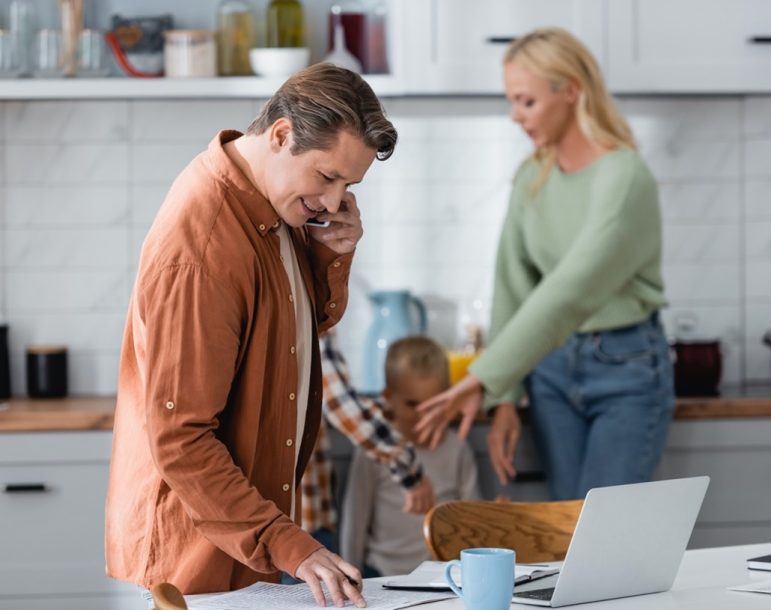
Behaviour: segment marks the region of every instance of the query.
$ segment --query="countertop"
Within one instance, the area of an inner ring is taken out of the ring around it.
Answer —
[[[0,432],[6,432],[112,430],[115,401],[115,397],[101,397],[86,396],[46,400],[14,399],[0,404]],[[771,417],[771,385],[750,385],[741,387],[724,387],[721,396],[713,397],[678,398],[675,416],[677,420]]]

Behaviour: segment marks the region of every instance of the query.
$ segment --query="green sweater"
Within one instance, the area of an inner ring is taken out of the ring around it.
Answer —
[[[530,159],[522,165],[514,180],[510,204],[501,235],[497,255],[489,346],[469,369],[481,382],[487,393],[487,409],[502,402],[516,402],[522,395],[521,382],[547,354],[561,346],[572,333],[618,328],[640,322],[665,303],[661,273],[661,221],[655,180],[637,151],[620,149],[606,154],[582,170],[565,174],[555,164],[542,188],[535,196],[530,196],[530,185],[538,174],[538,165]]]

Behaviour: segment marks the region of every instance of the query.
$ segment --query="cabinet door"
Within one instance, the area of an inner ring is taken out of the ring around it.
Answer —
[[[571,31],[584,41],[602,64],[602,27],[603,13],[601,0],[479,0],[472,2],[465,0],[413,0],[405,10],[403,27],[409,58],[405,68],[408,93],[503,93],[501,69],[503,54],[511,39],[524,34],[537,27],[558,26]]]
[[[771,2],[764,0],[617,0],[607,2],[608,17],[608,67],[609,87],[615,92],[684,92],[762,92],[771,90]]]

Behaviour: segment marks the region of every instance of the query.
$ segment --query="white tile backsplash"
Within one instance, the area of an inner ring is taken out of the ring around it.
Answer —
[[[219,101],[140,100],[130,101],[0,102],[0,306],[11,324],[15,392],[23,393],[23,348],[30,342],[64,343],[70,347],[71,392],[114,394],[122,327],[142,241],[174,178],[222,128],[245,129],[265,100]],[[516,166],[532,151],[528,140],[510,119],[508,103],[502,97],[385,99],[385,108],[401,134],[393,159],[374,163],[363,184],[355,187],[365,228],[351,274],[349,308],[338,332],[355,377],[359,376],[362,348],[372,316],[367,293],[373,289],[408,288],[426,301],[429,312],[429,333],[447,345],[455,345],[463,322],[471,316],[486,324],[489,315],[495,252]],[[626,97],[620,104],[660,185],[664,231],[664,273],[670,306],[663,314],[670,335],[674,336],[677,315],[696,312],[700,337],[718,337],[725,348],[724,382],[771,378],[771,351],[759,344],[759,333],[771,323],[771,97]]]

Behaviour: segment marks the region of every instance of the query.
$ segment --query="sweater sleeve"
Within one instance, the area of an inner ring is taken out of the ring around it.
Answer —
[[[500,395],[510,390],[524,378],[546,354],[557,348],[614,294],[631,281],[640,267],[658,255],[660,248],[660,223],[655,182],[634,163],[620,163],[611,167],[597,178],[592,190],[588,216],[580,233],[553,271],[544,277],[516,313],[507,320],[487,350],[470,368],[491,395]]]

